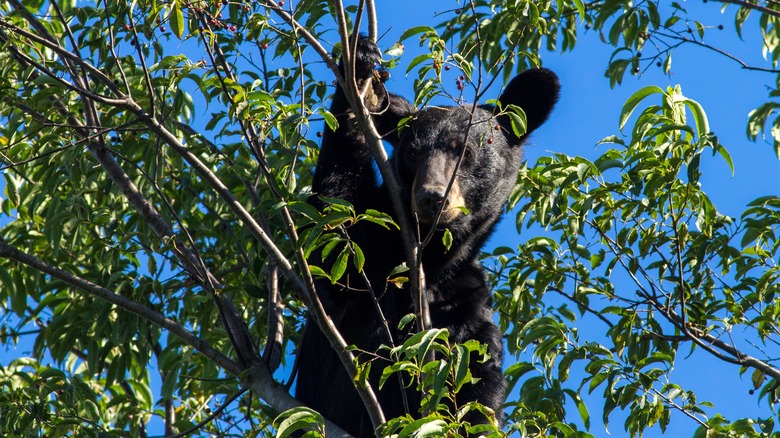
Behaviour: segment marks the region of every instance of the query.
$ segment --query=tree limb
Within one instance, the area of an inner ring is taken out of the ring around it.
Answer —
[[[13,260],[58,279],[71,286],[97,298],[107,301],[168,331],[176,336],[232,375],[243,380],[242,383],[272,407],[280,412],[296,407],[303,405],[291,396],[284,387],[274,380],[267,368],[258,364],[247,370],[239,364],[233,361],[178,323],[151,309],[94,283],[42,261],[7,244],[4,240],[0,240],[0,258]],[[325,420],[326,433],[330,436],[348,437],[349,435],[337,426]]]

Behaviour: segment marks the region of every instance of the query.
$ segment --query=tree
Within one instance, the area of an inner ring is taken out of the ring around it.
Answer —
[[[433,410],[420,418],[383,419],[363,378],[365,365],[333,329],[314,292],[314,277],[340,281],[347,263],[361,264],[360,256],[337,230],[359,220],[394,221],[406,234],[409,270],[391,281],[411,284],[412,294],[425,289],[415,257],[421,246],[402,210],[367,216],[338,201],[321,213],[307,203],[321,124],[335,122],[326,109],[333,77],[345,85],[384,179],[393,183],[384,149],[362,106],[349,68],[340,76],[332,52],[350,61],[356,28],[377,39],[380,19],[371,0],[345,6],[341,1],[99,2],[91,3],[4,0],[0,20],[0,165],[5,176],[0,241],[2,343],[31,345],[31,355],[0,363],[0,432],[12,436],[144,436],[160,429],[167,437],[194,433],[256,436],[302,429],[339,434],[336,427],[289,396],[293,351],[300,339],[306,312],[310,312],[341,354],[377,424],[389,419],[387,430],[400,434],[458,432],[457,414]],[[738,219],[721,215],[701,187],[702,161],[713,155],[731,164],[730,156],[711,130],[703,107],[676,88],[646,87],[636,92],[622,107],[620,127],[630,134],[605,138],[612,146],[597,159],[551,155],[521,170],[511,204],[518,206],[516,224],[541,232],[485,254],[495,285],[495,307],[512,361],[505,373],[510,385],[519,388],[506,402],[504,430],[533,436],[599,434],[590,417],[596,392],[605,426],[617,408],[625,412],[625,428],[633,437],[658,424],[663,431],[676,411],[701,425],[696,435],[775,436],[780,372],[772,348],[778,344],[778,281],[776,229],[780,223],[780,198],[753,199]],[[388,67],[402,65],[416,73],[415,103],[479,100],[490,84],[541,62],[543,49],[572,51],[585,28],[616,48],[606,72],[612,85],[657,63],[669,72],[672,55],[681,44],[720,50],[703,42],[708,30],[677,3],[611,1],[505,2],[484,0],[455,4],[440,15],[437,25],[408,28],[387,54]],[[762,405],[755,418],[732,418],[698,401],[694,392],[667,378],[680,353],[696,348],[749,374]],[[425,300],[420,300],[416,317],[432,345],[411,341],[399,347],[395,369],[413,370],[423,388],[445,398],[459,385],[456,378],[433,381],[424,360],[452,369],[446,335],[425,324]],[[757,13],[771,72],[777,74],[779,7],[773,2],[735,2],[737,30]],[[767,131],[780,151],[776,90],[769,90],[768,101],[751,114],[747,136],[753,139]],[[329,241],[341,262],[324,271],[309,252]],[[424,50],[411,60],[401,56],[403,44],[418,40]],[[454,91],[441,77],[449,69],[461,72]],[[582,322],[598,327],[586,338],[577,330]],[[424,354],[430,346],[443,354],[434,358]]]

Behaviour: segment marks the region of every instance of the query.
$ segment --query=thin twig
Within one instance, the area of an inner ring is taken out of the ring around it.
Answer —
[[[769,8],[768,7],[742,0],[712,0],[714,1],[728,4],[732,4],[740,6],[747,9],[756,10],[767,15],[775,17],[780,17],[780,11]]]
[[[183,432],[172,435],[167,435],[163,438],[182,438],[196,432],[201,429],[220,415],[232,402],[245,393],[248,389],[244,388],[238,391],[223,401],[221,405],[216,409],[214,410],[201,421]]]

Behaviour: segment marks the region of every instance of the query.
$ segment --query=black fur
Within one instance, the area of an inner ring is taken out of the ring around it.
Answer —
[[[471,118],[467,107],[427,108],[418,112],[407,100],[385,91],[384,85],[373,77],[373,68],[381,55],[375,45],[361,38],[357,58],[358,82],[373,81],[367,98],[379,131],[394,148],[392,163],[401,186],[403,200],[418,216],[424,236],[439,205],[464,202],[469,214],[455,213],[437,228],[449,228],[454,238],[449,252],[441,243],[440,230],[422,254],[433,326],[450,329],[450,342],[460,343],[473,338],[487,345],[491,358],[482,364],[472,360],[472,374],[480,379],[478,383],[464,386],[458,396],[457,405],[476,400],[498,412],[504,400],[505,383],[502,372],[502,335],[492,321],[491,293],[486,274],[476,258],[500,217],[514,183],[521,160],[521,147],[528,135],[545,121],[557,99],[559,87],[557,77],[549,70],[537,69],[524,72],[512,80],[499,100],[503,106],[514,104],[524,109],[528,122],[528,132],[520,138],[514,135],[507,116],[496,116],[496,107],[480,105]],[[386,187],[378,182],[371,155],[362,133],[350,118],[351,111],[342,90],[337,87],[330,110],[339,120],[337,131],[325,130],[313,184],[313,191],[319,195],[348,200],[360,212],[370,209],[393,213]],[[296,397],[355,436],[374,436],[373,428],[361,401],[337,356],[315,324],[309,323],[300,350]],[[392,269],[405,261],[400,232],[361,222],[349,229],[350,237],[365,251],[365,270],[391,328],[396,328],[401,317],[413,311],[408,288],[387,287],[387,277]],[[353,273],[350,277],[350,289],[319,282],[318,293],[331,317],[347,342],[365,351],[376,351],[380,344],[389,344],[364,283]],[[404,414],[400,386],[394,378],[387,382],[378,396],[387,419]],[[461,194],[459,199],[444,199],[443,194],[468,132],[467,149],[453,191]],[[370,378],[375,389],[385,363],[375,362]],[[407,389],[413,415],[418,415],[419,394]],[[400,119],[415,114],[399,136],[396,127]],[[395,345],[402,343],[406,334],[395,332]]]

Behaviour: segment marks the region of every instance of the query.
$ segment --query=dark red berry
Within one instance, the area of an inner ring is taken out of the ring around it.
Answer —
[[[129,24],[125,24],[124,26],[125,30],[129,31],[130,29],[131,31],[131,26]]]
[[[447,72],[448,71],[450,70],[450,66],[449,65],[445,65],[444,68]]]
[[[268,44],[264,43],[262,45],[261,43],[261,48],[264,50],[268,48]]]
[[[164,26],[162,26],[159,28],[161,32],[165,32],[166,31],[166,27]]]
[[[492,144],[493,143],[493,139],[491,138],[487,138],[487,142],[488,144]]]

